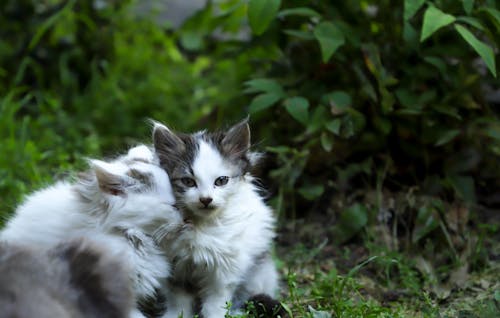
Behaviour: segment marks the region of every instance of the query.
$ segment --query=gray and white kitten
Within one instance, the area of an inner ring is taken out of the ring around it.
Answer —
[[[35,250],[27,247],[9,243],[0,243],[0,318],[83,318],[87,317],[104,318],[128,318],[131,314],[134,302],[134,298],[127,270],[120,258],[115,252],[98,247],[90,241],[76,240],[58,246],[48,251]]]
[[[90,160],[90,170],[79,177],[76,183],[61,181],[29,195],[17,209],[0,234],[0,240],[20,244],[34,248],[47,249],[76,237],[84,237],[94,240],[114,251],[120,251],[124,261],[131,268],[130,277],[133,282],[135,295],[138,301],[156,296],[156,291],[163,288],[164,282],[170,273],[170,266],[165,256],[152,237],[157,229],[165,230],[179,226],[182,222],[179,212],[173,207],[174,200],[169,179],[165,171],[158,166],[153,152],[146,146],[133,147],[126,155],[111,161]],[[133,318],[144,317],[137,308],[132,314]]]
[[[176,206],[180,209],[186,225],[173,241],[169,241],[164,250],[172,264],[172,274],[168,284],[166,318],[194,316],[195,298],[201,302],[201,315],[205,318],[224,318],[228,302],[242,303],[252,295],[263,294],[275,296],[278,285],[278,275],[270,253],[275,231],[275,219],[271,210],[264,202],[249,172],[259,155],[250,152],[250,129],[246,120],[225,131],[211,133],[203,131],[192,134],[175,133],[160,123],[155,123],[153,134],[154,146],[162,167],[167,171],[170,177],[176,201]]]

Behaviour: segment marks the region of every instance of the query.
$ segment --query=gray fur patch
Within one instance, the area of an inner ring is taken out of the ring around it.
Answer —
[[[128,176],[134,179],[139,182],[140,186],[136,187],[133,188],[134,192],[142,193],[145,192],[150,191],[154,186],[154,177],[153,175],[149,173],[145,173],[135,169],[130,169],[127,173]]]
[[[127,318],[133,305],[133,296],[128,276],[120,263],[105,256],[98,250],[81,241],[75,241],[57,247],[46,253],[11,244],[0,244],[0,305],[2,317],[16,317],[20,318],[37,317],[41,318],[62,317],[82,318],[86,317],[113,318]]]

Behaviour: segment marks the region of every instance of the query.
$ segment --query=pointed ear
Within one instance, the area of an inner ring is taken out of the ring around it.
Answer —
[[[175,152],[182,151],[185,147],[185,145],[181,138],[180,138],[172,131],[164,125],[155,121],[153,129],[153,143],[156,149],[172,151],[177,151]]]
[[[247,152],[250,147],[250,130],[248,122],[248,118],[244,119],[244,120],[230,128],[225,135],[221,142],[221,145],[224,151],[229,155],[233,157],[239,157],[243,155]]]
[[[167,127],[160,123],[154,121],[153,134],[153,144],[156,152],[160,160],[160,163],[168,165],[168,163],[175,162],[178,155],[185,150],[186,146],[183,140]]]
[[[91,167],[95,174],[100,190],[105,193],[117,196],[118,195],[125,195],[125,182],[124,178],[119,175],[116,171],[113,171],[113,165],[100,160],[90,160]]]
[[[152,151],[148,146],[144,145],[137,145],[137,146],[130,148],[127,153],[126,156],[127,159],[138,161],[142,161],[148,163],[150,163],[154,161],[154,155]]]

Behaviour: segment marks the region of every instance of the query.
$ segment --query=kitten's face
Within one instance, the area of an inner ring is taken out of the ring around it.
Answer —
[[[154,145],[162,166],[168,171],[172,182],[177,206],[199,218],[208,217],[216,214],[226,207],[227,202],[236,191],[238,184],[251,165],[248,156],[248,150],[250,143],[250,134],[247,122],[243,122],[233,127],[226,132],[213,133],[201,132],[191,135],[173,133],[164,126],[157,124],[154,131]]]
[[[197,151],[188,169],[183,168],[175,170],[172,180],[178,200],[178,205],[185,207],[196,215],[202,217],[217,212],[218,209],[225,207],[227,201],[234,192],[236,187],[235,186],[242,174],[241,169],[221,154],[213,145],[199,138],[197,145]]]
[[[101,205],[113,222],[129,223],[139,227],[143,227],[160,222],[168,222],[174,213],[172,206],[175,202],[169,178],[165,171],[154,163],[152,152],[142,145],[131,149],[128,154],[112,162],[106,162],[98,160],[92,160],[91,165],[94,176],[89,180],[82,179],[78,191],[83,199],[92,201],[99,196],[103,201]],[[100,195],[95,194],[100,191]]]

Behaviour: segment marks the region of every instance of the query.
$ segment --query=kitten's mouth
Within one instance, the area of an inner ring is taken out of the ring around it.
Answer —
[[[189,208],[189,209],[192,215],[200,218],[204,218],[211,215],[215,214],[218,209],[219,208],[215,205],[207,205],[209,206],[201,205],[194,205]]]
[[[211,205],[207,206],[198,206],[198,209],[201,210],[210,211],[215,210],[216,207],[214,205]]]

